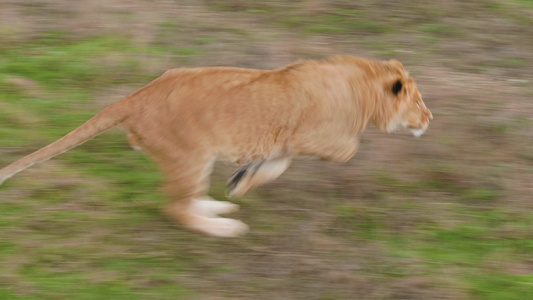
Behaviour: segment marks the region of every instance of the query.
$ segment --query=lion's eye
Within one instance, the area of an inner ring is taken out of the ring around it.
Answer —
[[[419,103],[417,100],[416,105],[420,110],[420,102]]]

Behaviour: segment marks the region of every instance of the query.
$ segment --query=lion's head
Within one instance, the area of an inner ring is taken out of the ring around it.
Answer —
[[[428,127],[429,121],[433,119],[432,114],[423,101],[421,94],[413,80],[404,69],[401,63],[396,60],[390,60],[388,63],[393,71],[393,77],[386,81],[384,90],[386,101],[382,102],[383,106],[376,123],[383,131],[392,132],[400,128],[405,128],[410,130],[415,137],[421,136]]]

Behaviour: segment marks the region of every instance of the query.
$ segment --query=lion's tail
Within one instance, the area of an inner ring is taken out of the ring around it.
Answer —
[[[79,127],[75,129],[63,137],[52,143],[14,162],[0,170],[0,184],[17,173],[35,164],[51,158],[83,143],[98,135],[106,130],[123,122],[127,117],[127,112],[124,108],[124,103],[126,98],[113,104],[106,108]]]

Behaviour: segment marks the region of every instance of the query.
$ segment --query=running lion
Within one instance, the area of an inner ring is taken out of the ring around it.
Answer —
[[[338,56],[322,60],[304,60],[276,70],[265,70],[219,67],[172,69],[130,95],[111,105],[79,127],[53,143],[15,162],[0,170],[0,184],[18,172],[77,146],[116,125],[121,125],[128,133],[128,139],[134,147],[139,148],[155,161],[166,176],[165,191],[171,201],[165,211],[174,220],[186,228],[212,236],[233,237],[246,233],[249,227],[241,221],[217,216],[237,210],[237,205],[229,202],[213,200],[206,195],[209,187],[209,177],[215,160],[223,160],[242,165],[228,181],[229,196],[243,196],[249,189],[275,179],[288,168],[293,158],[301,156],[312,156],[338,162],[346,162],[356,154],[359,142],[359,135],[370,122],[386,133],[401,128],[408,128],[417,137],[423,134],[433,116],[425,105],[415,83],[398,60],[379,61],[347,56]]]

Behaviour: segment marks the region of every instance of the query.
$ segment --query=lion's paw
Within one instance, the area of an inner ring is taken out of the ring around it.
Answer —
[[[245,234],[249,231],[249,226],[241,221],[229,218],[205,218],[202,223],[195,224],[194,229],[208,235],[218,237],[236,237],[241,236]]]
[[[226,201],[219,201],[212,199],[209,197],[204,197],[199,199],[195,199],[191,204],[190,209],[191,213],[194,213],[206,217],[214,217],[220,214],[225,214],[237,211],[239,209],[239,205]]]

